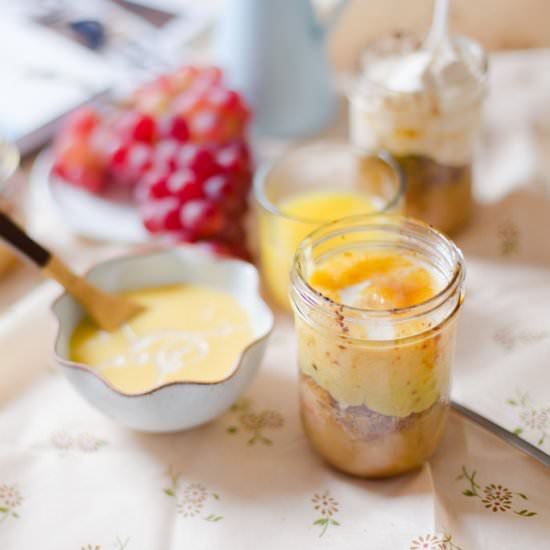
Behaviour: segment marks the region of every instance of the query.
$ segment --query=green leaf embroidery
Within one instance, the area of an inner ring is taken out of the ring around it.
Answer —
[[[14,511],[13,510],[12,515],[13,517],[18,518],[20,517],[18,513]]]
[[[219,516],[212,514],[211,514],[205,518],[206,521],[213,522],[217,522],[223,519],[223,516]]]
[[[467,479],[470,485],[470,489],[467,489],[462,493],[466,496],[474,496],[479,497],[477,490],[481,488],[479,484],[476,482],[475,477],[477,473],[474,469],[470,475],[463,464],[462,469],[462,475],[461,479]]]
[[[514,399],[508,399],[505,401],[509,404],[513,406],[517,406],[519,403]]]
[[[227,432],[233,434],[238,432],[238,427],[234,426],[231,426],[227,428]]]
[[[337,521],[333,519],[330,519],[330,523],[333,525],[338,526],[340,526],[340,523]]]
[[[536,512],[532,512],[526,509],[524,509],[520,511],[514,511],[514,513],[520,516],[525,517],[532,517],[538,514]]]
[[[11,510],[9,508],[1,507],[0,508],[0,513],[7,513]]]
[[[169,496],[174,497],[175,495],[174,491],[170,488],[165,488],[164,491],[165,494]]]
[[[521,493],[517,492],[519,493],[516,493],[519,497],[525,500],[528,500],[527,496],[525,494]]]
[[[220,498],[219,494],[215,493],[212,493],[212,497],[216,500],[220,500]]]
[[[314,521],[313,525],[325,525],[327,522],[328,521],[327,518],[320,518],[315,521]]]
[[[520,435],[523,431],[524,430],[520,427],[518,427],[512,431],[516,435]]]

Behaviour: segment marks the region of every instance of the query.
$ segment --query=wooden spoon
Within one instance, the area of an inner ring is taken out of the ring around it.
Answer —
[[[119,296],[111,294],[93,285],[83,278],[75,274],[62,261],[31,238],[15,223],[5,214],[0,211],[0,237],[20,255],[35,264],[45,276],[54,279],[64,287],[84,308],[102,329],[109,331],[114,330],[138,314],[144,311],[144,307]]]

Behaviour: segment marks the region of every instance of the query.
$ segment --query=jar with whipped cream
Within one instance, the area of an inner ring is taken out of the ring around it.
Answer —
[[[303,241],[296,254],[291,275],[290,297],[294,312],[298,346],[300,408],[304,429],[313,447],[328,463],[347,473],[363,477],[383,477],[396,475],[420,467],[435,451],[443,433],[449,406],[450,379],[454,353],[457,317],[463,301],[464,263],[460,250],[442,234],[423,223],[402,218],[357,216],[322,226]]]
[[[378,41],[366,50],[362,57],[362,74],[350,97],[350,130],[352,143],[369,152],[383,150],[389,151],[397,160],[405,174],[407,182],[406,207],[408,215],[422,220],[450,235],[464,226],[472,213],[472,156],[480,125],[482,103],[486,94],[488,65],[486,53],[479,44],[466,37],[454,36],[447,47],[431,51],[403,34]]]

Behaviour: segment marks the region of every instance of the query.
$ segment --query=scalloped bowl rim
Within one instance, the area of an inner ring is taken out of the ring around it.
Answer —
[[[126,398],[137,398],[158,393],[167,388],[178,386],[210,386],[222,385],[237,375],[242,365],[245,357],[251,349],[257,346],[269,337],[273,330],[274,324],[274,315],[260,295],[260,281],[258,270],[251,264],[242,260],[230,258],[217,257],[192,245],[184,245],[158,251],[140,254],[127,254],[96,263],[85,274],[85,279],[91,278],[102,270],[107,270],[123,263],[160,257],[176,256],[180,259],[189,252],[195,259],[200,258],[200,262],[209,263],[224,264],[229,268],[233,266],[238,269],[247,271],[254,280],[254,286],[249,290],[249,294],[255,298],[266,320],[266,326],[239,354],[232,369],[224,378],[214,381],[201,381],[185,380],[168,382],[154,387],[147,391],[136,393],[126,393],[116,388],[94,367],[63,357],[59,351],[63,329],[63,322],[58,311],[65,301],[73,302],[82,309],[68,293],[64,292],[53,301],[51,309],[57,323],[54,344],[54,358],[63,368],[76,369],[91,374],[116,394]],[[179,283],[184,285],[187,281],[182,278]],[[161,286],[153,284],[149,287]],[[254,328],[254,318],[252,324]]]

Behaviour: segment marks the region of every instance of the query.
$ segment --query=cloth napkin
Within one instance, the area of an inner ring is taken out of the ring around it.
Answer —
[[[157,435],[136,433],[113,424],[79,397],[52,361],[52,340],[55,329],[48,307],[58,290],[49,282],[23,298],[0,319],[0,356],[3,362],[0,383],[0,549],[5,550],[128,550],[334,548],[377,550],[466,550],[547,549],[550,541],[550,474],[543,466],[472,424],[452,415],[441,447],[424,469],[391,480],[367,481],[345,476],[325,465],[309,447],[300,425],[297,406],[295,344],[291,320],[280,313],[260,373],[238,403],[215,421],[184,433]],[[476,193],[480,204],[470,228],[458,239],[468,258],[467,296],[460,323],[452,396],[550,453],[550,373],[550,262],[548,181],[544,168],[550,133],[543,114],[550,87],[550,52],[503,54],[493,58],[491,93],[478,167]]]

